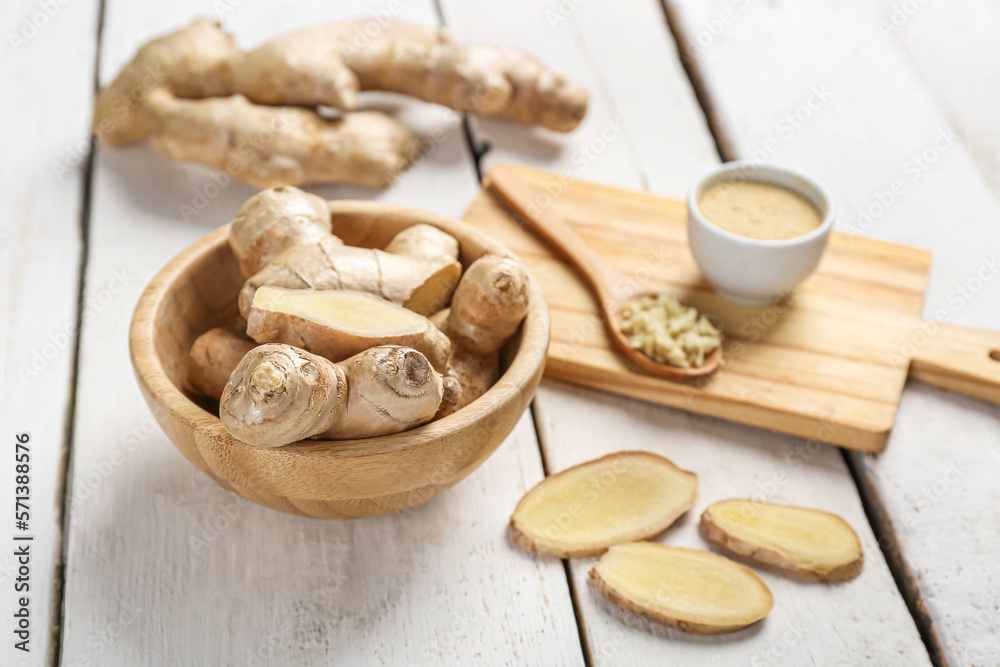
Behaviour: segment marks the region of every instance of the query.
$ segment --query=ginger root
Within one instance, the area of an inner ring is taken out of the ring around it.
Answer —
[[[735,632],[764,618],[773,607],[773,595],[761,578],[751,570],[724,557],[703,551],[646,542],[636,542],[612,547],[590,571],[590,577],[597,590],[613,604],[652,621],[690,633],[708,635]]]
[[[192,100],[233,95],[232,62],[240,53],[231,36],[222,30],[218,23],[206,18],[199,18],[187,27],[154,39],[142,46],[133,59],[96,98],[92,129],[99,140],[114,145],[121,145],[149,139],[156,131],[163,120],[147,103],[150,93],[162,88],[178,97]]]
[[[287,103],[353,109],[360,90],[380,90],[405,94],[460,111],[536,124],[558,131],[570,131],[578,125],[586,113],[589,96],[585,88],[565,76],[558,75],[530,55],[514,47],[490,45],[456,45],[446,30],[424,27],[397,20],[388,23],[361,48],[352,43],[357,33],[365,30],[365,19],[308,27],[274,39],[236,59],[233,69],[235,88],[250,99],[265,104]]]
[[[446,305],[450,299],[461,274],[461,265],[454,261],[448,262],[433,261],[371,249],[344,246],[337,238],[330,236],[315,242],[293,246],[276,257],[259,272],[247,280],[239,296],[239,308],[244,317],[248,317],[255,293],[262,285],[296,289],[347,290],[370,293],[424,315],[432,314]]]
[[[290,186],[278,186],[260,192],[246,201],[239,210],[230,228],[229,243],[240,265],[241,272],[247,279],[257,273],[277,255],[293,246],[318,241],[333,234],[328,203],[324,199]]]
[[[648,452],[626,451],[609,455],[568,469],[547,477],[527,493],[517,505],[510,522],[514,542],[526,550],[540,555],[561,558],[596,556],[615,545],[654,537],[665,530],[694,505],[697,495],[697,475],[678,467],[668,459]]]
[[[527,313],[529,275],[521,263],[513,258],[494,255],[486,255],[477,260],[466,270],[454,292],[447,322],[447,329],[450,336],[461,339],[464,346],[472,351],[487,354],[497,351],[515,331]]]
[[[195,100],[178,98],[162,88],[150,94],[146,106],[155,122],[148,137],[154,149],[166,158],[194,162],[220,170],[259,188],[330,181],[340,181],[379,187],[390,185],[417,155],[420,146],[404,127],[380,112],[369,111],[347,114],[338,119],[327,119],[306,108],[254,105],[241,95]]]
[[[806,579],[825,582],[846,580],[857,576],[863,568],[864,556],[860,540],[856,532],[839,516],[819,510],[744,499],[728,499],[711,504],[702,514],[700,528],[705,539],[718,544],[737,554],[769,566],[779,571]]]
[[[451,352],[448,362],[448,375],[455,378],[463,389],[459,394],[449,396],[442,404],[438,417],[447,416],[467,405],[487,391],[499,378],[499,351],[503,344],[516,330],[528,311],[528,273],[519,262],[511,258],[487,254],[474,262],[464,273],[454,293],[451,307],[434,315],[432,319],[452,340]]]
[[[448,394],[442,402],[438,417],[445,417],[463,408],[481,396],[499,380],[499,350],[484,355],[470,350],[453,339],[447,365],[447,377],[455,382],[460,390]]]
[[[257,346],[253,341],[242,338],[222,328],[215,328],[204,333],[195,340],[189,353],[186,374],[189,387],[199,394],[219,400],[232,372],[248,351]]]
[[[384,345],[400,345],[414,348],[422,353],[434,367],[442,371],[446,369],[450,346],[450,340],[426,318],[407,309],[366,293],[338,290],[299,290],[265,286],[257,290],[248,319],[247,334],[259,343],[287,343],[338,362],[369,348]]]
[[[442,377],[417,350],[401,346],[383,346],[370,348],[338,364],[290,345],[268,344],[252,349],[237,366],[225,388],[220,407],[220,419],[231,435],[248,444],[259,447],[278,447],[309,438],[330,439],[354,439],[393,434],[415,427],[432,419],[442,398]]]
[[[457,262],[459,258],[459,245],[457,240],[449,234],[431,225],[420,223],[407,228],[399,232],[384,249],[385,252],[447,263]]]
[[[362,20],[308,28],[277,38],[249,52],[242,52],[218,22],[203,18],[186,27],[147,42],[96,99],[93,127],[98,139],[116,145],[151,139],[155,149],[166,157],[192,161],[223,170],[258,187],[336,180],[385,187],[419,155],[419,144],[405,128],[380,112],[346,113],[339,119],[327,119],[315,109],[323,105],[353,111],[359,90],[382,90],[402,93],[459,110],[536,124],[564,132],[576,127],[586,112],[588,93],[582,86],[553,72],[528,54],[508,46],[456,46],[445,31],[394,21],[383,27],[362,49],[354,46],[354,35],[365,27]]]

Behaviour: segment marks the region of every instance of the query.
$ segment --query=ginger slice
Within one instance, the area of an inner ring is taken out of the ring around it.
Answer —
[[[764,618],[773,607],[773,595],[761,578],[751,570],[722,556],[703,551],[647,542],[637,542],[611,547],[589,573],[598,591],[615,605],[650,620],[694,634],[721,634],[737,631]]]
[[[708,507],[701,516],[701,532],[706,539],[725,547],[736,554],[773,567],[781,571],[817,581],[838,581],[852,578],[861,572],[864,564],[864,556],[860,540],[856,532],[839,516],[820,510],[742,499],[730,499],[717,502]]]
[[[624,451],[582,464],[548,477],[527,493],[518,504],[511,518],[511,529],[515,543],[536,554],[561,558],[594,556],[602,553],[611,546],[653,537],[663,532],[694,505],[697,495],[697,475],[678,467],[668,459],[648,452]]]
[[[340,361],[375,346],[396,345],[411,347],[424,354],[434,367],[442,372],[446,369],[450,346],[449,339],[426,318],[407,309],[366,293],[337,290],[302,290],[263,286],[256,291],[248,320],[247,334],[259,343],[286,343],[325,357],[333,361]]]
[[[247,280],[238,298],[240,313],[247,318],[256,290],[265,285],[294,289],[347,290],[374,294],[422,315],[430,315],[447,306],[458,283],[463,268],[457,261],[435,259],[427,260],[406,255],[399,255],[377,250],[346,246],[337,238],[331,235],[312,243],[304,243],[291,247],[273,259],[259,272]]]

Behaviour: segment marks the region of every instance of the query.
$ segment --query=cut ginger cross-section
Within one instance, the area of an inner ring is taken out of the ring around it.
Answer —
[[[693,506],[697,496],[697,475],[678,467],[666,458],[648,452],[624,451],[582,464],[548,477],[527,493],[518,504],[510,521],[514,542],[535,554],[560,558],[581,557],[600,555],[611,546],[653,537],[664,531]]]
[[[264,285],[256,291],[248,320],[247,334],[258,343],[285,343],[338,362],[376,346],[395,345],[411,347],[422,353],[437,370],[445,371],[450,347],[449,339],[426,318],[407,309],[368,293],[339,290],[288,289]]]
[[[764,582],[753,571],[722,556],[703,551],[647,542],[638,542],[612,547],[589,572],[596,589],[613,604],[650,620],[694,634],[719,634],[737,631],[764,618],[773,606],[773,595]]]
[[[727,548],[734,553],[799,577],[820,581],[838,581],[852,578],[861,572],[864,564],[864,557],[860,539],[854,530],[839,516],[819,510],[744,499],[728,499],[711,504],[702,514],[700,527],[704,537]]]

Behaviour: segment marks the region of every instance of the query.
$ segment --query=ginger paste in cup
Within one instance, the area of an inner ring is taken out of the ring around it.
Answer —
[[[750,180],[731,180],[718,183],[708,188],[698,200],[698,208],[709,222],[731,233],[758,240],[785,240],[802,236],[818,228],[823,223],[823,217],[815,205],[801,194],[777,184]]]

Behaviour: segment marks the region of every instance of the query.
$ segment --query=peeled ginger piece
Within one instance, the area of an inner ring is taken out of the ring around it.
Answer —
[[[679,468],[668,459],[648,452],[624,451],[582,464],[548,477],[527,493],[518,504],[510,521],[514,542],[535,554],[560,558],[595,556],[601,554],[610,546],[654,537],[666,529],[693,506],[697,496],[697,475]]]
[[[730,499],[711,504],[702,515],[700,527],[704,537],[723,546],[737,554],[786,572],[817,581],[838,581],[852,578],[861,572],[864,564],[864,556],[860,540],[855,531],[839,516],[819,510],[744,499]]]
[[[450,346],[449,339],[426,318],[408,309],[371,294],[344,290],[289,289],[263,285],[255,293],[248,319],[247,334],[258,343],[285,343],[338,362],[374,347],[388,345],[411,347],[422,353],[437,370],[445,372]]]
[[[703,551],[646,542],[612,546],[589,573],[598,591],[615,605],[650,620],[694,634],[721,634],[737,631],[764,618],[773,607],[773,595],[764,582],[753,571],[722,556]]]

